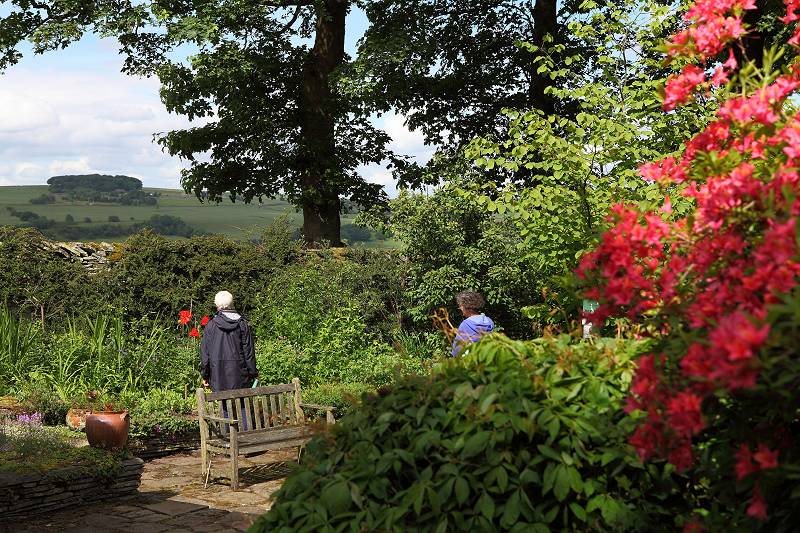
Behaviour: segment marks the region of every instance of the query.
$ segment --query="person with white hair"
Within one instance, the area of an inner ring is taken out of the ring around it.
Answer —
[[[205,327],[201,344],[201,373],[204,385],[209,386],[215,392],[251,387],[258,376],[255,358],[254,345],[249,325],[244,317],[234,309],[233,296],[229,291],[219,291],[213,300],[218,311]]]

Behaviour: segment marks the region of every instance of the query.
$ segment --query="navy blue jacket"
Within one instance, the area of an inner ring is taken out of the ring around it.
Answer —
[[[233,310],[225,310],[219,312],[209,321],[204,330],[201,345],[201,374],[204,380],[208,381],[214,392],[251,387],[258,374],[255,358],[254,346],[249,326],[246,319]]]

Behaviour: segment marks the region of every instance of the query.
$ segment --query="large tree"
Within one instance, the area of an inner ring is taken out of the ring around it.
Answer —
[[[248,201],[283,193],[304,212],[304,236],[311,241],[327,240],[334,245],[340,245],[340,214],[343,198],[366,207],[386,200],[381,186],[368,183],[355,171],[359,165],[387,161],[402,165],[402,161],[387,150],[388,136],[371,125],[368,114],[357,100],[339,90],[338,73],[348,60],[344,49],[345,19],[351,3],[345,0],[197,0],[191,1],[161,0],[145,3],[129,0],[11,0],[11,13],[0,20],[0,69],[20,60],[19,44],[28,39],[36,53],[63,47],[90,31],[117,37],[126,58],[123,71],[133,75],[158,75],[162,83],[161,97],[168,110],[199,120],[193,127],[157,135],[157,139],[169,153],[187,159],[190,164],[181,177],[184,189],[219,201],[225,194]]]

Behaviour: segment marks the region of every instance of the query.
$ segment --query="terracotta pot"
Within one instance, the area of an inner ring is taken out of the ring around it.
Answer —
[[[72,408],[67,411],[66,418],[66,422],[67,426],[74,430],[82,431],[85,428],[87,415],[91,412],[89,409]]]
[[[120,411],[116,412],[92,412],[87,415],[85,428],[87,439],[90,445],[94,447],[112,450],[118,450],[124,447],[127,441],[130,424],[130,418],[127,411]]]

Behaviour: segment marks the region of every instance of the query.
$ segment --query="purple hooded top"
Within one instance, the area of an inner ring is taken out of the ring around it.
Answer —
[[[451,355],[455,357],[463,350],[465,346],[478,340],[484,335],[494,332],[494,323],[490,318],[483,314],[479,314],[468,317],[462,321],[458,328],[458,331],[452,345]]]

